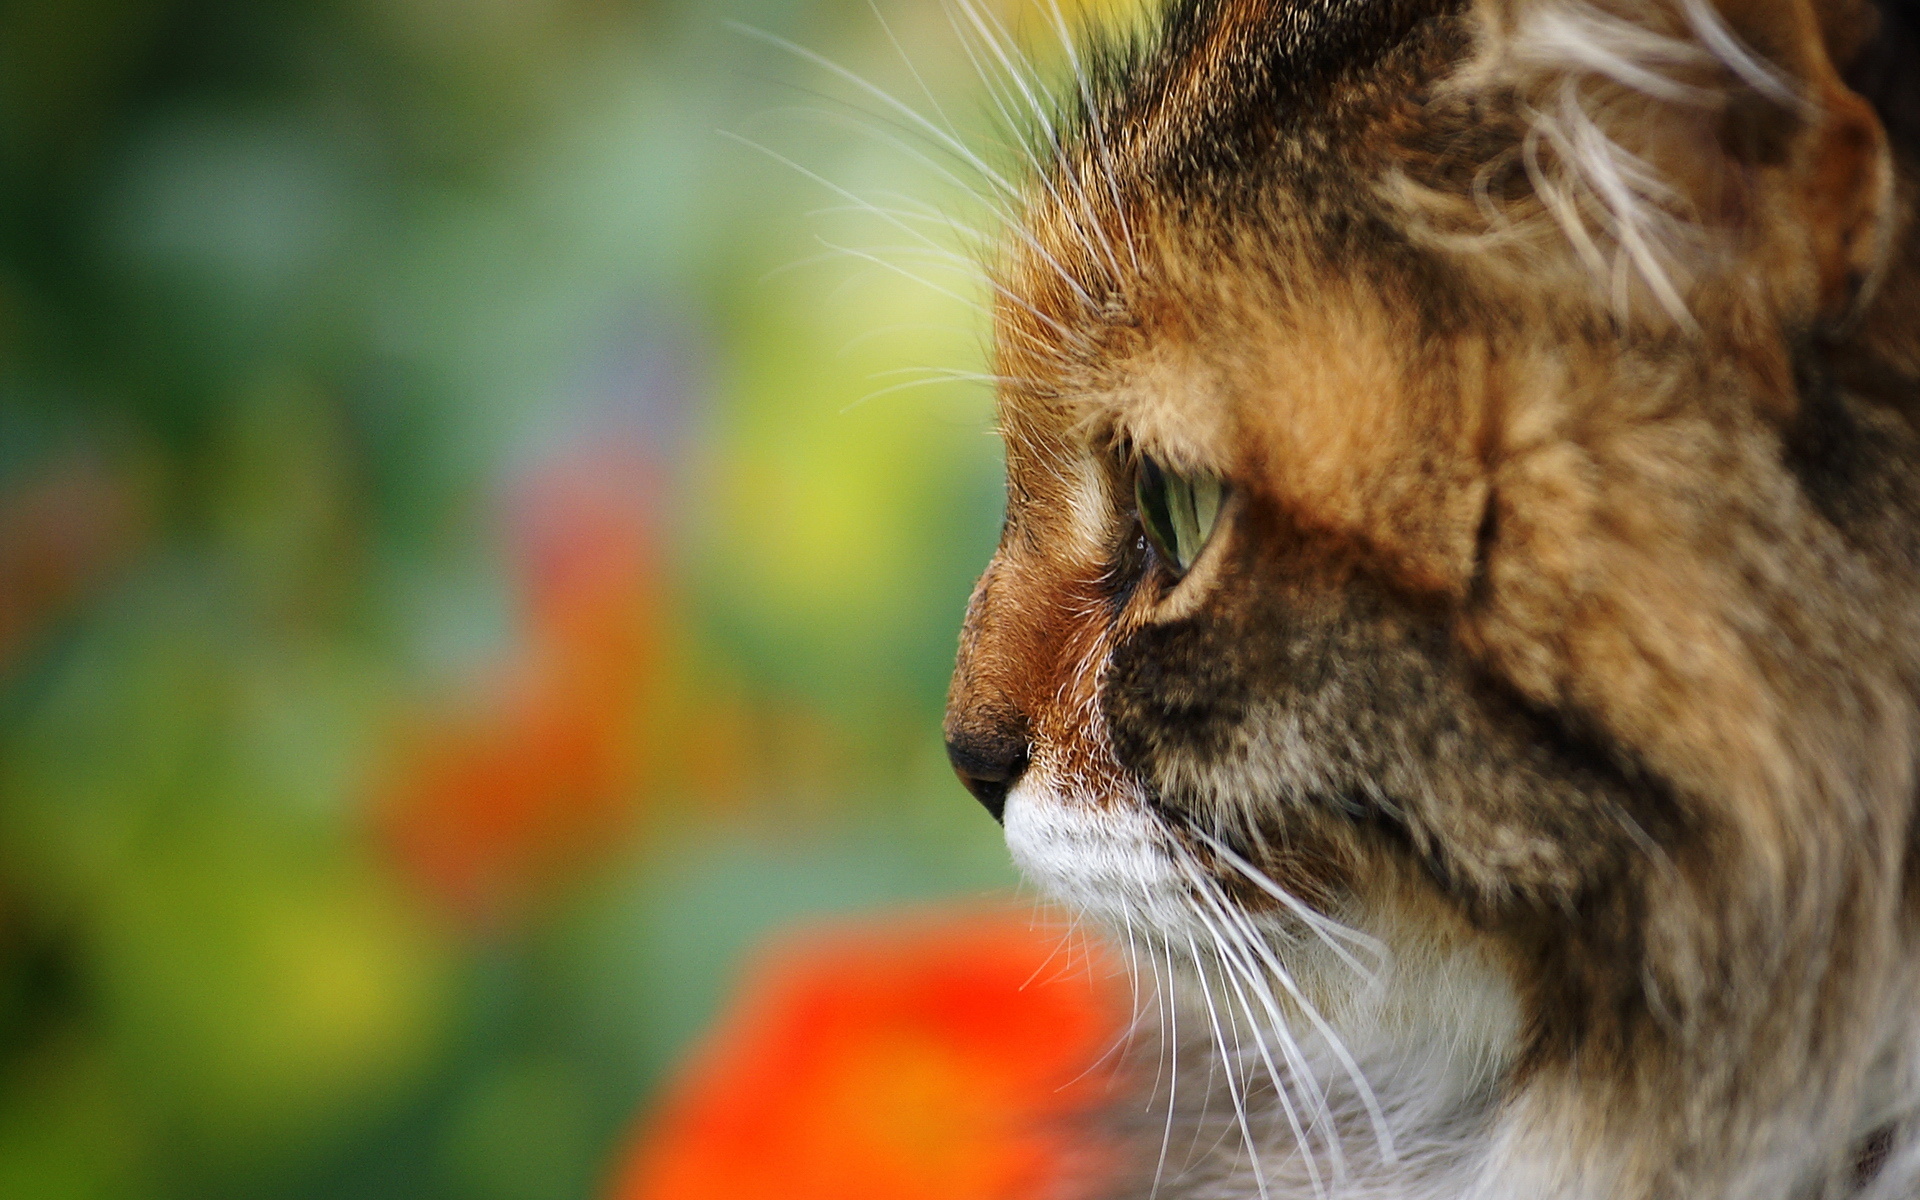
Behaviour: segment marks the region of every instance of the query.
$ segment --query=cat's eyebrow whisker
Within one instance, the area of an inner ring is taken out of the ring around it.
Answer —
[[[850,130],[929,169],[1002,222],[1014,221],[1013,199],[993,188],[983,191],[954,168],[978,171],[971,162],[959,157],[943,143],[929,139],[924,133],[881,116],[833,95],[786,82],[786,88],[819,101],[819,105],[796,104],[773,107],[756,116],[755,125],[777,117],[822,124]]]
[[[999,60],[1002,67],[1027,101],[1052,151],[1054,163],[1067,186],[1077,194],[1079,213],[1072,221],[1087,249],[1103,249],[1116,279],[1122,275],[1114,250],[1095,214],[1078,172],[1072,169],[1057,128],[1035,88],[1029,84],[1032,66],[1010,48],[1013,39],[990,11],[985,13],[971,0],[956,0],[980,32],[983,40]],[[1066,203],[1049,179],[1045,183],[1057,202]],[[1096,248],[1088,235],[1090,229],[1101,245]]]
[[[877,99],[947,146],[1009,197],[1019,197],[1021,190],[995,170],[956,135],[943,130],[917,110],[894,97],[884,89],[818,52],[779,36],[736,21],[729,21],[727,26],[736,32],[784,50],[831,73]]]
[[[848,256],[862,260],[892,272],[969,307],[979,310],[978,302],[916,274],[909,270],[876,254],[853,247],[842,246],[820,238],[821,244]]]
[[[1015,325],[1003,327],[1000,332],[1004,336],[1009,334],[1020,339],[1030,352],[1043,359],[1064,362],[1066,356],[1059,347],[1050,343],[1035,333]],[[1055,452],[1057,458],[1060,452]],[[996,290],[999,285],[995,284]]]
[[[957,142],[962,140],[957,128],[940,103],[934,91],[927,83],[921,72],[896,35],[890,23],[885,17],[876,0],[867,0],[867,6],[903,65],[912,77],[933,112],[945,129],[950,141]]]
[[[981,383],[991,385],[1029,387],[1038,386],[1038,381],[1025,378],[930,365],[888,369],[874,372],[872,377],[879,378],[911,373],[925,373],[934,375],[945,381]],[[935,325],[910,324],[895,326],[883,332],[896,332],[907,329],[928,329],[951,331],[952,327]]]
[[[1013,109],[1029,112],[1055,154],[1054,163],[1059,166],[1061,145],[1051,116],[1042,98],[1043,89],[1038,82],[1038,74],[1029,58],[1021,51],[1016,40],[992,9],[973,0],[949,0],[950,7],[957,6],[977,34],[981,47],[999,64],[1000,76],[1018,95],[1007,94]],[[1025,147],[1029,161],[1037,170],[1046,167],[1035,147],[1028,143]],[[1003,109],[1010,134],[1017,134],[1022,121]]]
[[[811,210],[805,215],[813,217],[851,213],[888,216],[904,221],[916,221],[940,225],[957,234],[984,242],[987,236],[976,228],[961,223],[943,213],[911,210],[892,206],[864,203],[860,205],[830,205]]]
[[[1112,246],[1093,211],[1090,198],[1078,173],[1072,169],[1058,125],[1048,107],[1045,87],[1040,84],[1037,71],[1030,58],[1019,50],[1018,43],[994,10],[977,4],[972,0],[958,0],[969,12],[977,23],[984,21],[992,31],[983,30],[988,42],[1025,98],[1047,139],[1056,165],[1079,197],[1081,212],[1088,224],[1080,230],[1084,243],[1087,228],[1097,234],[1116,279],[1121,277],[1120,267]],[[1078,79],[1078,62],[1069,37],[1067,41],[1068,56]]]
[[[980,282],[974,261],[957,252],[936,246],[882,244],[864,247],[868,253],[896,255],[903,259],[907,259],[952,270],[971,282]]]
[[[845,257],[835,250],[821,253],[804,256],[771,269],[759,276],[756,283],[764,284],[788,274],[827,262],[837,262]]]
[[[963,258],[1000,293],[1007,289],[981,268],[981,255],[985,255],[986,234],[939,211],[916,211],[872,203],[861,197],[857,204],[838,204],[821,207],[807,214],[816,217],[830,213],[862,213],[883,219],[898,228],[900,221],[924,221],[930,225],[944,225],[957,236],[971,237],[979,249],[969,256],[947,250]],[[1092,295],[1075,275],[1023,225],[1015,225],[1013,233],[1063,281],[1084,309],[1094,310]],[[918,234],[924,241],[926,234]]]
[[[1140,273],[1140,263],[1119,189],[1118,174],[1106,140],[1104,122],[1097,108],[1088,77],[1080,60],[1074,37],[1068,28],[1058,0],[1047,0],[1053,24],[1071,68],[1084,110],[1086,123],[1093,136],[1103,176],[1108,187],[1116,218],[1120,225],[1121,241],[1127,251],[1134,274]]]
[[[938,222],[976,247],[983,257],[993,252],[1005,234],[1010,233],[1024,243],[1038,248],[1036,241],[1023,225],[991,234],[977,227],[961,221],[946,209],[930,201],[890,189],[875,189],[872,194],[887,199],[900,207],[895,215],[933,222]]]
[[[1040,310],[1003,284],[989,276],[985,278],[986,285],[1004,299],[1027,311],[1033,318],[1052,328],[1064,338],[1072,338],[1072,334],[1061,323]],[[983,312],[979,303],[928,282],[874,255],[849,247],[844,247],[820,238],[822,244],[874,262],[925,284]],[[969,276],[977,280],[979,276]]]
[[[921,247],[880,246],[869,248],[874,252],[898,254],[928,260],[937,259],[976,282],[981,279],[972,261],[957,253],[934,247]],[[846,249],[833,245],[827,252],[802,257],[768,270],[756,281],[763,284],[792,272],[847,257]],[[877,210],[861,209],[846,205],[845,211],[865,211],[877,214]],[[974,331],[953,327],[943,327],[952,332],[970,333]],[[887,328],[896,330],[905,326],[895,325]],[[978,312],[981,307],[975,302],[972,306]]]
[[[846,213],[878,215],[894,219],[942,226],[963,244],[967,244],[982,276],[992,283],[997,283],[984,265],[994,240],[985,232],[932,205],[898,193],[882,190],[874,194],[895,201],[901,206],[877,204],[862,197],[858,204],[826,206],[812,211],[810,216]],[[1091,308],[1092,300],[1072,273],[1021,225],[1013,228],[1017,237],[1045,261],[1070,288],[1075,290],[1083,305]]]
[[[922,322],[914,321],[878,326],[850,335],[835,356],[843,357],[879,339],[905,333],[934,333],[969,336],[976,331],[966,327],[938,322]],[[925,371],[949,371],[956,377],[962,376],[975,381],[988,381],[1005,378],[984,373],[932,366],[914,366],[874,372],[872,377],[876,378]]]
[[[868,392],[838,410],[838,414],[843,416],[873,401],[892,395],[921,388],[961,382],[950,378],[935,377],[910,380],[882,387]]]
[[[858,209],[876,217],[911,238],[937,250],[952,252],[924,232],[869,203],[862,197],[848,189],[832,182],[816,172],[756,141],[728,130],[719,130],[720,135],[765,155],[834,193]],[[825,246],[833,244],[820,239]]]
[[[996,38],[971,0],[954,0],[946,6],[949,22],[987,90],[1010,138],[1022,147],[1033,177],[1053,200],[1084,248],[1096,254],[1098,249],[1081,220],[1055,182],[1055,170],[1041,160],[1028,138],[1019,133],[1021,122],[1013,110],[1020,107],[1018,99],[1004,93],[986,62],[981,59],[970,37],[953,15],[955,5],[964,13],[989,53],[997,58],[1007,77],[1028,99],[1033,112],[1054,150],[1060,176],[1069,177],[1073,174],[1065,169],[1064,157],[1050,121],[1008,53]]]
[[[1034,153],[1030,141],[1019,134],[1020,122],[1013,111],[1018,107],[1003,90],[1003,86],[975,45],[975,39],[961,23],[955,9],[956,0],[944,0],[942,10],[959,46],[968,59],[987,94],[1007,142],[1018,149],[1026,177],[1038,176],[1044,187],[1048,185],[1046,166]]]
[[[834,126],[857,133],[925,168],[978,204],[1016,236],[1026,240],[1033,237],[1017,219],[1008,201],[981,193],[957,172],[906,140],[901,135],[874,124],[870,114],[838,112],[834,110],[797,106],[784,111],[791,117]],[[980,230],[972,230],[984,243],[989,240]]]

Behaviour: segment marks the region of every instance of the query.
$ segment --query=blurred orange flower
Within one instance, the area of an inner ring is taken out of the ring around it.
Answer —
[[[1095,1194],[1106,1165],[1094,1114],[1115,1083],[1112,1055],[1124,1024],[1112,964],[1021,916],[990,909],[798,938],[762,961],[737,1002],[640,1132],[610,1194],[613,1200],[1077,1200]]]
[[[411,730],[379,810],[384,830],[410,873],[456,911],[477,920],[509,914],[549,881],[605,848],[634,819],[655,748],[646,739],[657,703],[664,636],[663,590],[649,507],[658,481],[647,457],[617,449],[576,448],[525,481],[515,497],[512,547],[524,604],[521,651],[470,704],[434,711]]]

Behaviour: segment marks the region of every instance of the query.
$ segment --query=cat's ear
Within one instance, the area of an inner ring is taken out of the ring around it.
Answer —
[[[1454,195],[1471,197],[1476,213],[1512,239],[1541,245],[1543,231],[1553,231],[1619,311],[1660,311],[1686,324],[1716,311],[1819,325],[1842,322],[1863,303],[1888,259],[1892,224],[1892,166],[1885,133],[1871,105],[1845,85],[1837,68],[1871,31],[1873,12],[1860,0],[1484,0],[1473,16],[1480,26],[1479,49],[1452,86],[1462,114],[1482,127],[1453,142],[1482,149],[1470,178],[1456,173]],[[1491,115],[1504,138],[1483,124]]]

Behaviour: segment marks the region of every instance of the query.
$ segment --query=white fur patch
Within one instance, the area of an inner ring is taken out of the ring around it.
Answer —
[[[1089,797],[1070,795],[1057,787],[1046,770],[1038,765],[1026,772],[1009,793],[1003,815],[1007,842],[1014,862],[1030,880],[1060,900],[1118,927],[1129,919],[1174,929],[1186,929],[1192,904],[1186,884],[1172,864],[1165,832],[1149,812],[1125,799],[1096,805]]]

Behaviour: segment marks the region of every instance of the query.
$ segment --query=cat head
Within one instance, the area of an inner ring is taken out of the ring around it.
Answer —
[[[1141,45],[1083,60],[1082,117],[1047,159],[994,271],[1009,505],[1001,545],[971,598],[945,730],[962,781],[999,817],[1028,875],[1079,905],[1177,939],[1197,924],[1253,917],[1295,927],[1383,911],[1487,943],[1536,1017],[1565,1001],[1582,1031],[1777,963],[1796,935],[1900,875],[1912,778],[1913,432],[1897,405],[1841,402],[1840,384],[1920,370],[1914,250],[1882,106],[1861,97],[1873,11],[1797,0],[1487,0],[1479,5],[1187,0]]]

